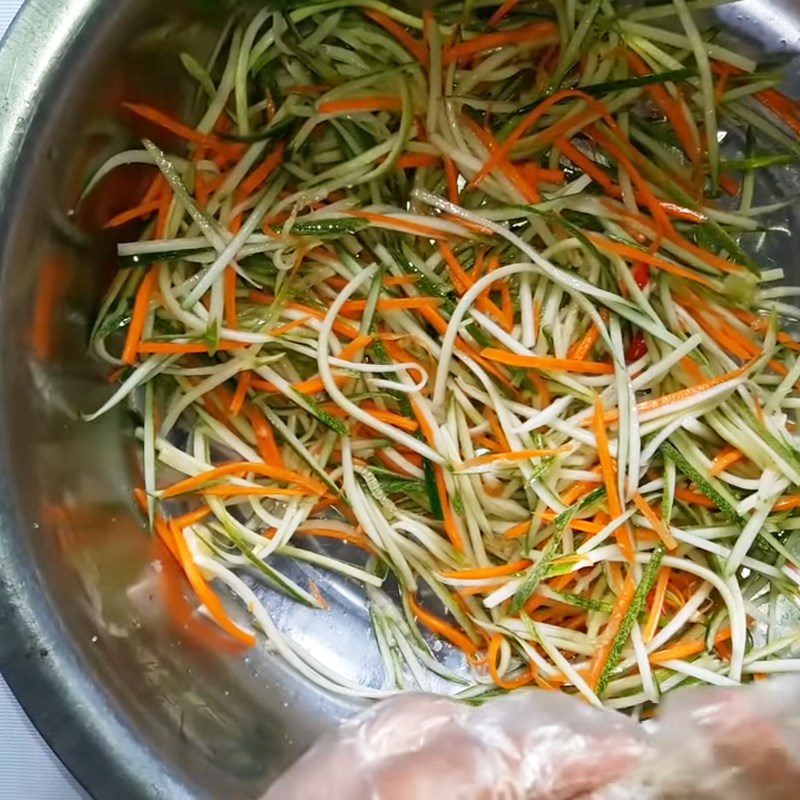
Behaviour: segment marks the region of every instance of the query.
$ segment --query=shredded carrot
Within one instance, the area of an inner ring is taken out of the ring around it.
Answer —
[[[239,374],[237,381],[237,388],[229,407],[230,412],[233,417],[238,417],[242,410],[249,390],[251,386],[253,375],[252,371],[246,371]]]
[[[488,27],[497,27],[500,22],[520,3],[520,0],[505,0],[498,8],[490,18],[488,22]]]
[[[318,84],[314,85],[297,85],[287,90],[287,93],[292,94],[308,95],[319,94],[329,91],[332,87],[326,84]]]
[[[443,242],[439,242],[438,247],[448,267],[456,291],[461,295],[474,285],[475,279],[466,273],[451,248]],[[476,300],[476,306],[485,313],[491,316],[497,321],[503,323],[505,314],[488,297],[481,295]]]
[[[667,118],[677,137],[685,153],[694,165],[700,165],[701,151],[699,142],[690,124],[684,109],[677,101],[672,98],[664,85],[652,84],[647,87],[647,91]],[[635,74],[641,77],[648,75],[652,72],[642,58],[632,50],[628,49],[626,53],[627,59]]]
[[[693,505],[697,505],[708,508],[716,509],[717,507],[714,501],[704,495],[698,493],[682,487],[678,487],[675,491],[675,497],[678,499]]]
[[[496,157],[496,164],[528,203],[537,204],[541,198],[539,192],[505,156],[497,155],[502,148],[490,131],[482,127],[468,116],[463,116],[462,119],[487,150],[491,157]]]
[[[525,570],[533,563],[527,559],[521,560],[502,565],[491,567],[460,570],[449,570],[441,571],[439,574],[446,578],[478,580],[481,579],[487,579],[509,575]]]
[[[531,520],[525,520],[512,526],[504,534],[504,538],[511,539],[519,538],[527,534],[531,527]]]
[[[361,210],[357,211],[355,210],[348,212],[350,216],[369,220],[377,227],[386,227],[393,230],[399,230],[430,239],[441,239],[446,237],[441,230],[406,220],[400,217],[369,212]]]
[[[232,620],[217,596],[203,577],[195,563],[190,552],[182,531],[176,529],[173,522],[170,527],[182,567],[193,589],[215,622],[231,636],[246,647],[254,647],[256,643],[255,636],[243,630],[236,624]]]
[[[150,308],[150,303],[153,296],[158,276],[158,267],[152,267],[144,276],[137,291],[134,307],[122,356],[122,360],[127,364],[132,364],[136,361],[136,357],[147,320]]]
[[[226,498],[245,497],[298,497],[303,496],[307,493],[298,489],[290,489],[274,487],[251,487],[226,484],[220,484],[204,488],[199,490],[203,495]]]
[[[517,451],[502,452],[479,456],[468,460],[462,463],[461,468],[466,469],[501,462],[513,463],[538,458],[549,457],[564,452],[568,452],[572,449],[570,445],[567,445],[556,448],[542,449],[532,449]]]
[[[238,330],[238,315],[236,298],[237,278],[236,270],[232,266],[228,266],[225,271],[224,276],[224,309],[225,323],[230,330]]]
[[[534,356],[522,355],[494,348],[485,348],[480,353],[482,357],[500,363],[511,366],[560,372],[572,372],[586,374],[613,374],[614,369],[611,364],[565,358],[559,358],[547,356]]]
[[[406,154],[399,157],[395,163],[395,168],[400,169],[434,168],[442,164],[441,156],[429,154]]]
[[[591,352],[600,337],[600,333],[599,329],[595,324],[591,324],[585,335],[571,347],[568,353],[568,359],[582,361],[586,359]]]
[[[622,514],[622,508],[618,492],[616,466],[610,452],[609,442],[604,419],[604,410],[602,401],[599,395],[595,395],[595,410],[592,427],[597,441],[597,451],[606,492],[607,501],[612,518],[619,518]],[[634,561],[635,553],[630,531],[626,523],[615,532],[615,537],[624,556],[630,562]]]
[[[659,409],[695,396],[702,392],[738,378],[747,372],[751,366],[749,362],[743,366],[700,384],[667,394],[655,399],[641,402],[637,404],[637,410],[639,414],[645,413],[652,410]],[[612,410],[605,413],[604,419],[606,423],[618,421],[618,411]]]
[[[442,304],[441,298],[433,297],[415,296],[417,297],[391,298],[378,300],[375,306],[375,310],[381,313],[405,310],[417,310],[424,307],[436,307]],[[342,306],[341,312],[344,314],[352,314],[358,312],[363,312],[367,306],[367,300],[354,300],[345,302]]]
[[[364,9],[363,14],[385,29],[389,33],[396,38],[405,49],[421,64],[425,66],[429,66],[429,53],[426,47],[416,39],[405,29],[389,17],[377,11],[370,9]]]
[[[432,632],[448,641],[456,647],[466,653],[472,655],[477,653],[478,648],[468,636],[450,624],[420,606],[410,592],[407,596],[409,605],[412,612],[422,625]]]
[[[334,529],[328,529],[321,527],[317,527],[311,528],[305,527],[298,529],[297,534],[298,535],[335,540],[350,544],[366,552],[371,553],[375,551],[370,543],[364,536],[351,534]]]
[[[693,639],[680,641],[666,648],[651,653],[649,657],[650,662],[655,665],[659,665],[671,660],[681,660],[702,653],[706,650],[706,644],[704,640],[698,640]],[[725,628],[716,635],[714,642],[717,644],[727,641],[731,636],[731,632],[730,628]]]
[[[554,42],[557,34],[557,28],[554,23],[548,21],[506,31],[479,35],[474,38],[450,47],[443,57],[443,65],[447,66],[462,59],[474,56],[489,50],[510,45],[524,45],[530,47],[541,47]]]
[[[287,469],[265,464],[249,462],[232,462],[178,482],[160,492],[162,499],[170,498],[204,489],[205,485],[225,477],[251,474],[298,485],[312,493],[324,494],[326,490],[324,485],[315,479]]]
[[[642,634],[643,641],[647,643],[652,639],[656,632],[663,612],[664,602],[671,574],[671,568],[667,567],[661,567],[655,588],[653,594],[653,601]]]
[[[662,541],[668,550],[673,550],[677,548],[677,542],[674,538],[668,527],[664,522],[639,493],[636,493],[633,498],[635,504],[637,508],[647,520],[650,525]]]
[[[248,346],[248,343],[223,340],[218,342],[215,346],[210,343],[201,342],[191,343],[144,341],[138,344],[136,351],[141,354],[158,354],[163,355],[176,354],[208,354],[212,352],[230,351],[242,349]]]
[[[568,89],[555,92],[529,112],[520,122],[504,142],[476,174],[472,180],[470,186],[475,187],[499,164],[501,159],[507,158],[516,144],[532,126],[538,122],[556,105],[566,99],[580,99],[590,107],[590,111],[580,117],[573,120],[566,120],[567,126],[563,123],[552,127],[548,133],[550,140],[554,141],[562,138],[572,125],[581,125],[583,121],[587,121],[601,117],[611,126],[616,129],[616,124],[606,108],[602,103],[579,89]]]
[[[256,170],[243,180],[239,188],[238,196],[241,200],[249,197],[263,185],[280,165],[283,160],[285,148],[285,144],[282,140],[275,147],[269,155]]]
[[[159,210],[162,200],[158,199],[144,202],[126,211],[116,215],[106,222],[104,227],[108,229],[122,226],[132,221],[140,219],[151,215],[155,213]]]
[[[744,454],[737,449],[729,446],[720,451],[713,461],[709,469],[709,473],[712,477],[718,475],[745,458]]]
[[[603,631],[594,656],[591,661],[587,682],[594,690],[597,686],[612,649],[615,638],[629,609],[635,595],[636,585],[633,575],[629,572],[617,597],[609,619]]]
[[[172,519],[176,527],[181,530],[185,528],[196,524],[208,517],[211,513],[211,509],[206,505],[204,505],[195,510],[174,518]]]
[[[456,205],[460,205],[460,194],[458,186],[458,180],[459,174],[454,161],[448,157],[444,157],[444,163],[446,179],[448,199]]]
[[[227,150],[231,150],[231,145],[213,136],[201,133],[177,121],[164,112],[147,105],[135,103],[126,102],[121,105],[136,115],[158,126],[183,139],[208,148]]]
[[[800,507],[800,494],[795,494],[793,495],[785,496],[775,503],[774,508],[773,506],[774,511],[781,512],[791,510]]]
[[[372,97],[350,98],[341,100],[324,102],[319,105],[317,111],[322,114],[335,115],[381,111],[398,112],[402,110],[402,104],[400,98],[393,96],[370,96]]]
[[[534,681],[534,673],[530,666],[521,674],[517,677],[510,680],[503,677],[498,673],[497,663],[500,647],[505,638],[500,633],[494,633],[491,637],[487,651],[487,662],[492,680],[498,687],[510,691],[528,685]]]

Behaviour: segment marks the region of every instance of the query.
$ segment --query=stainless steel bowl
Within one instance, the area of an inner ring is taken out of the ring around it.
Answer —
[[[129,495],[138,470],[129,420],[123,415],[89,426],[76,418],[76,410],[94,407],[109,388],[85,348],[93,311],[114,264],[112,241],[92,233],[92,208],[80,218],[70,214],[85,175],[101,155],[121,146],[125,136],[116,111],[122,98],[178,101],[183,90],[176,55],[189,41],[201,48],[223,0],[29,0],[0,50],[0,233],[0,667],[35,724],[76,776],[96,798],[256,798],[323,728],[355,710],[353,705],[312,688],[266,654],[234,651],[202,621],[175,621],[183,608],[179,589],[154,564],[157,546],[144,532]],[[719,9],[720,19],[750,48],[768,52],[800,51],[800,2],[796,0],[745,0]],[[341,660],[358,666],[357,624],[344,639],[344,616],[307,630]],[[797,274],[797,246],[785,243],[768,257]],[[114,205],[114,187],[96,202]],[[780,195],[792,190],[790,184],[773,188]]]

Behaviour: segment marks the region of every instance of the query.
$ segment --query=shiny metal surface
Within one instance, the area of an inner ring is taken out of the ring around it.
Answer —
[[[47,740],[94,797],[133,800],[140,798],[256,798],[323,728],[355,710],[355,706],[310,687],[264,652],[239,652],[202,620],[192,619],[178,579],[161,565],[156,544],[146,536],[129,497],[138,470],[130,421],[124,413],[91,426],[80,422],[75,411],[94,407],[109,388],[84,350],[93,309],[113,267],[112,242],[92,234],[92,221],[106,217],[127,187],[116,184],[79,218],[69,214],[86,173],[100,155],[119,148],[126,141],[115,110],[122,98],[178,99],[182,93],[176,54],[186,47],[201,49],[215,23],[202,10],[222,8],[219,0],[30,0],[0,50],[0,371],[0,669]],[[272,607],[284,626],[293,628],[319,657],[358,678],[373,671],[359,599],[343,583],[331,615],[302,615],[289,608]],[[800,4],[795,0],[746,0],[720,9],[719,16],[749,49],[783,53],[800,51]],[[797,275],[797,246],[785,236],[764,256]],[[798,184],[767,187],[770,194],[787,194]]]

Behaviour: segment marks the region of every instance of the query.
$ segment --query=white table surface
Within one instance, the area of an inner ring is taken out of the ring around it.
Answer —
[[[0,800],[85,800],[86,796],[77,785],[34,728],[0,676]],[[0,36],[4,33],[24,0],[0,0]]]

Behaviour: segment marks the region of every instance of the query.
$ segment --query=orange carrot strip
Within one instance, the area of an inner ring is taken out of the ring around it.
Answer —
[[[557,448],[543,449],[532,449],[517,451],[502,452],[479,456],[468,460],[462,463],[461,468],[464,469],[499,462],[507,462],[511,463],[530,459],[547,457],[571,450],[570,445],[565,445]]]
[[[498,671],[497,661],[501,645],[504,637],[498,633],[494,633],[491,638],[487,650],[487,662],[491,678],[496,685],[501,688],[510,691],[532,683],[534,680],[533,668],[529,666],[527,670],[517,677],[509,680],[501,676]],[[515,3],[519,0],[510,0]]]
[[[123,102],[122,106],[136,115],[188,141],[211,148],[220,149],[231,149],[230,145],[215,137],[207,134],[203,134],[177,121],[164,112],[147,105],[127,102]]]
[[[632,603],[636,588],[636,584],[633,575],[629,572],[617,597],[611,614],[600,638],[598,649],[592,659],[587,682],[592,688],[596,688],[611,651],[615,638]]]
[[[505,0],[498,8],[490,18],[487,24],[488,27],[495,27],[519,4],[520,0]]]
[[[586,133],[617,161],[619,167],[628,174],[633,184],[641,195],[645,203],[650,210],[658,232],[662,235],[666,232],[673,230],[667,215],[649,186],[624,150],[623,146],[619,144],[613,138],[603,134],[595,124],[586,129]],[[613,130],[618,134],[622,134],[614,123]],[[629,142],[623,137],[625,144],[630,148]]]
[[[143,278],[137,291],[134,307],[122,356],[123,361],[127,364],[133,364],[136,360],[136,356],[149,312],[150,302],[153,296],[158,276],[158,267],[152,267]]]
[[[174,518],[173,521],[178,528],[181,529],[198,523],[207,517],[211,514],[211,510],[206,504],[195,510]]]
[[[633,499],[636,506],[662,541],[668,550],[673,550],[677,548],[677,542],[672,535],[668,527],[664,522],[648,504],[640,494],[637,492]]]
[[[441,571],[440,575],[447,578],[477,580],[503,576],[513,574],[528,568],[532,562],[526,558],[518,561],[496,566],[490,567],[459,570],[449,570]]]
[[[208,343],[199,342],[193,343],[162,342],[156,341],[145,341],[138,344],[137,352],[141,354],[207,354],[212,352],[212,346]],[[228,351],[241,349],[247,347],[249,343],[224,340],[217,343],[213,351]]]
[[[326,316],[326,312],[309,306],[294,302],[285,303],[285,309],[300,311],[311,318],[319,320],[324,320]],[[334,331],[338,334],[346,338],[354,340],[360,336],[359,331],[346,323],[337,320],[334,324]],[[249,302],[260,304],[271,305],[275,298],[271,295],[255,290],[251,290],[248,296]]]
[[[717,507],[714,501],[704,495],[698,493],[685,488],[680,487],[675,489],[675,497],[678,499],[690,504],[702,506],[707,508],[716,509]],[[776,503],[775,510],[784,510],[782,509],[778,509]]]
[[[463,116],[462,119],[487,150],[491,158],[496,156],[496,164],[520,193],[527,202],[534,204],[539,202],[541,197],[538,191],[510,161],[504,156],[497,156],[501,149],[500,145],[492,134],[469,116]]]
[[[448,266],[455,289],[461,296],[474,285],[475,280],[466,273],[450,247],[441,241],[438,248]],[[476,300],[476,306],[485,313],[491,316],[497,321],[502,323],[504,319],[504,313],[488,297],[481,295]]]
[[[415,297],[391,298],[379,300],[376,305],[376,311],[381,312],[389,312],[403,310],[417,310],[424,307],[438,307],[442,302],[440,298],[432,297],[417,296]],[[341,311],[346,314],[356,312],[361,312],[365,310],[367,305],[367,300],[355,300],[345,302],[342,307]]]
[[[504,538],[511,539],[519,538],[524,535],[530,530],[531,520],[524,520],[508,529],[504,534]]]
[[[565,358],[559,358],[548,356],[534,356],[522,355],[494,348],[484,348],[479,355],[492,361],[511,366],[554,371],[571,372],[586,374],[613,374],[614,369],[611,364]]]
[[[599,234],[589,233],[588,237],[599,249],[614,253],[632,261],[640,261],[663,271],[713,289],[715,283],[709,278],[702,274],[639,249],[634,246],[611,240]]]
[[[741,367],[700,384],[667,394],[655,399],[641,402],[637,404],[637,410],[640,414],[666,406],[683,400],[724,383],[735,379],[745,373],[751,366],[750,361]],[[616,409],[605,413],[605,422],[614,422],[619,418]]]
[[[463,544],[460,533],[453,512],[452,505],[450,501],[443,470],[440,466],[436,465],[434,467],[436,485],[442,507],[444,519],[444,525],[445,531],[452,545],[459,551],[463,551]]]
[[[181,559],[175,539],[166,521],[158,514],[154,521],[154,526],[156,533],[162,542],[167,548],[176,561],[181,565]]]
[[[773,510],[777,511],[788,511],[800,507],[800,494],[796,494],[792,495],[786,496],[774,504]]]
[[[511,447],[506,436],[503,428],[494,409],[486,407],[485,412],[486,417],[489,422],[493,435],[502,448],[497,452],[510,451]]]
[[[417,602],[410,592],[407,596],[411,611],[421,624],[432,632],[448,641],[463,652],[473,655],[477,653],[478,648],[467,635],[442,619],[423,608]]]
[[[283,161],[285,146],[284,142],[280,141],[275,148],[259,167],[250,174],[241,184],[238,191],[237,196],[242,199],[249,197],[263,185],[280,165]]]
[[[592,427],[597,441],[597,451],[604,483],[606,488],[606,496],[610,515],[614,520],[622,515],[622,508],[618,492],[616,465],[610,453],[609,441],[605,424],[603,404],[600,395],[595,396],[595,410]],[[629,527],[625,524],[615,532],[615,537],[624,556],[629,562],[633,562],[635,555]]]
[[[701,158],[701,150],[700,145],[695,136],[682,106],[672,98],[664,85],[652,84],[647,87],[647,91],[668,119],[684,151],[694,165],[699,165]],[[626,53],[629,65],[640,78],[652,74],[644,60],[633,51],[628,49]]]
[[[400,98],[393,96],[373,96],[360,98],[349,98],[341,100],[320,103],[317,109],[319,113],[331,115],[383,111],[398,112],[402,110],[402,104]]]
[[[304,491],[296,489],[292,489],[269,487],[249,487],[226,484],[222,484],[205,488],[201,490],[203,495],[226,498],[243,497],[294,497],[306,495]]]
[[[295,86],[287,90],[287,94],[298,94],[302,95],[319,94],[329,91],[332,87],[326,84],[318,84],[316,85],[301,85]]]
[[[718,475],[745,458],[744,454],[736,448],[730,447],[726,447],[715,457],[709,469],[709,473],[712,477]]]
[[[161,204],[161,199],[144,202],[132,208],[113,217],[105,223],[104,228],[108,229],[121,226],[130,222],[150,215],[158,211]]]
[[[678,659],[683,659],[706,651],[706,644],[705,640],[695,640],[693,639],[680,641],[666,648],[654,652],[650,654],[649,659],[652,664],[659,665],[667,661]],[[729,640],[731,636],[730,628],[725,628],[718,633],[715,637],[715,645]]]
[[[349,216],[365,219],[380,227],[387,227],[394,230],[402,230],[422,237],[434,239],[442,239],[448,237],[443,231],[393,216],[358,210],[352,210],[348,212]]]
[[[280,468],[285,468],[281,452],[276,440],[272,426],[257,406],[250,404],[247,414],[255,436],[259,454],[265,463]]]
[[[563,100],[575,98],[580,99],[590,107],[590,111],[567,120],[551,128],[547,133],[548,139],[553,140],[561,138],[574,125],[581,125],[583,121],[599,117],[604,118],[612,128],[617,129],[616,123],[604,104],[579,89],[569,89],[556,92],[530,111],[521,121],[500,147],[481,168],[472,180],[470,186],[475,188],[499,163],[500,159],[507,158],[516,144],[525,134],[532,127],[544,117],[550,110],[554,106]]]
[[[382,27],[396,39],[417,61],[425,66],[429,66],[429,54],[427,48],[410,34],[406,29],[401,26],[391,18],[377,11],[370,9],[368,10],[363,10],[363,14]]]
[[[225,271],[224,278],[224,314],[227,327],[232,330],[238,329],[238,316],[236,298],[237,276],[235,269],[231,266],[228,266]]]
[[[467,57],[474,56],[485,51],[513,44],[523,44],[532,47],[540,47],[554,42],[557,34],[557,29],[554,23],[547,21],[507,31],[479,35],[474,38],[450,47],[443,57],[443,64],[446,66]]]
[[[398,158],[395,164],[395,169],[406,169],[429,168],[438,166],[441,162],[441,156],[430,154],[421,154],[415,153],[413,154],[406,154]]]
[[[660,567],[659,576],[654,591],[653,600],[643,632],[642,636],[645,643],[649,642],[655,634],[663,611],[665,597],[671,573],[671,568],[667,567]]]
[[[585,360],[590,353],[600,337],[600,332],[598,327],[592,323],[583,338],[574,344],[570,349],[568,353],[568,358],[578,360]]]
[[[192,557],[182,532],[176,529],[173,522],[169,524],[183,570],[193,589],[215,622],[231,636],[246,647],[254,647],[257,642],[253,635],[242,630],[230,617],[218,597],[203,577]]]
[[[374,549],[369,541],[364,537],[351,534],[332,529],[318,528],[301,528],[297,530],[296,535],[301,535],[342,541],[355,546],[367,552],[374,552]]]
[[[246,371],[239,374],[237,381],[237,388],[229,407],[232,416],[237,417],[241,412],[253,379],[253,373],[250,371]]]
[[[460,195],[458,185],[458,171],[454,161],[448,157],[444,157],[445,172],[448,198],[450,202],[456,205],[460,205]]]
[[[572,485],[561,497],[562,502],[567,506],[571,505],[581,497],[598,487],[598,482],[588,481],[580,481]],[[593,471],[600,473],[600,468],[596,467]]]
[[[246,462],[232,462],[191,477],[184,479],[161,491],[161,499],[167,499],[202,489],[207,484],[225,477],[251,473],[255,475],[298,485],[313,493],[320,494],[325,494],[326,490],[324,485],[315,479],[287,469],[265,464]]]
[[[310,319],[308,316],[285,324],[268,332],[268,335],[275,337],[283,335],[306,325]]]

